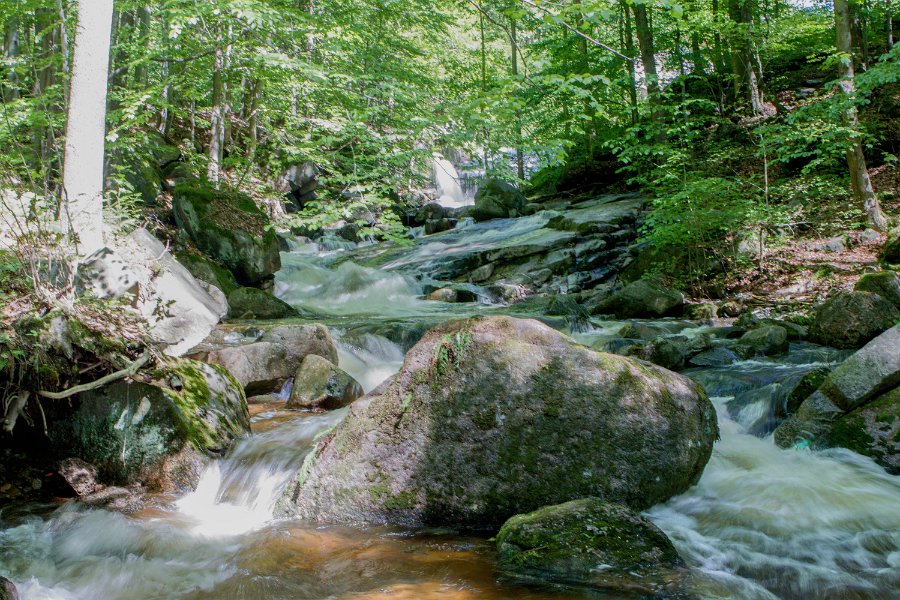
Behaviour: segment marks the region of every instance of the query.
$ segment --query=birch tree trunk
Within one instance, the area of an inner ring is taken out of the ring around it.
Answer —
[[[224,141],[224,110],[225,98],[224,75],[225,54],[222,46],[217,46],[215,52],[215,65],[213,77],[213,104],[212,108],[209,153],[209,161],[207,174],[208,180],[212,183],[218,183],[220,175],[220,160],[221,152]]]
[[[881,209],[879,200],[875,194],[867,169],[861,142],[858,138],[851,141],[846,151],[847,160],[851,178],[852,190],[857,201],[863,206],[869,226],[879,231],[885,231],[888,227],[887,218]],[[840,87],[844,94],[852,98],[856,95],[851,34],[850,2],[846,0],[834,0],[834,8],[836,31],[836,44],[838,52],[844,55],[839,62]],[[850,127],[855,129],[858,125],[858,116],[856,106],[851,104],[843,116]]]
[[[78,254],[84,257],[103,246],[102,198],[106,108],[113,0],[80,0],[77,4],[77,18],[67,123],[63,176],[63,204],[61,213],[62,225],[74,243]]]

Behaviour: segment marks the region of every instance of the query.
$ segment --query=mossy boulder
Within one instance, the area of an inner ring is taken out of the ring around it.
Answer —
[[[363,390],[360,384],[351,376],[327,359],[316,355],[308,355],[303,361],[295,376],[291,395],[287,404],[287,408],[303,408],[307,409],[320,408],[328,410],[332,410],[344,407],[363,395]]]
[[[522,215],[528,202],[524,195],[512,184],[496,179],[489,179],[480,186],[475,198],[475,205],[469,209],[469,215],[477,221],[518,216]]]
[[[538,321],[496,316],[446,323],[428,332],[407,355],[403,367],[384,391],[354,402],[346,419],[319,443],[307,464],[286,491],[286,513],[321,522],[451,525],[496,528],[512,515],[592,495],[641,510],[684,491],[699,479],[718,434],[715,410],[700,386],[685,378],[645,362],[596,352]]]
[[[900,387],[837,419],[828,432],[816,440],[816,445],[828,447],[844,447],[871,458],[893,475],[900,475]]]
[[[863,275],[857,283],[854,289],[857,291],[862,291],[871,292],[877,294],[892,304],[900,311],[900,276],[896,273],[889,271],[876,272]]]
[[[223,368],[190,360],[177,360],[163,367],[149,381],[120,381],[98,389],[80,394],[73,403],[74,409],[67,419],[59,419],[50,433],[52,442],[64,455],[77,457],[97,467],[100,480],[107,484],[128,484],[138,482],[160,489],[185,489],[194,485],[199,476],[198,457],[222,454],[236,438],[249,432],[249,414],[243,390],[238,382]]]
[[[736,352],[745,358],[750,358],[756,356],[769,356],[786,352],[789,346],[787,330],[783,327],[775,325],[767,325],[747,332],[739,339],[735,347]]]
[[[842,292],[828,299],[816,310],[809,331],[810,337],[817,343],[838,348],[852,349],[859,348],[900,321],[900,310],[879,294],[866,291]]]
[[[229,308],[228,319],[259,319],[263,320],[288,318],[301,316],[299,311],[290,305],[266,291],[255,288],[239,287],[230,293],[227,297]]]
[[[896,325],[877,337],[847,359],[832,371],[813,394],[803,401],[796,413],[779,426],[775,433],[775,442],[782,447],[788,447],[798,443],[811,443],[827,435],[834,423],[844,416],[866,406],[875,399],[900,385],[900,325]]]
[[[595,314],[610,314],[620,318],[652,318],[680,315],[683,309],[685,300],[682,293],[664,286],[657,279],[642,279],[629,284],[619,291],[600,303],[591,311]]]
[[[514,516],[505,523],[497,536],[498,565],[506,574],[566,585],[657,597],[678,595],[687,574],[686,568],[669,538],[651,522],[623,505],[611,503],[595,498],[585,498],[558,505],[545,507],[533,512]]]
[[[879,255],[880,260],[889,265],[900,265],[900,236],[895,233],[882,248],[882,249]]]
[[[240,287],[234,276],[228,269],[200,254],[189,252],[180,252],[175,255],[176,259],[198,280],[217,287],[227,296]]]
[[[278,237],[270,228],[268,216],[247,196],[235,191],[216,190],[197,183],[187,183],[176,186],[173,192],[173,209],[177,225],[186,232],[201,251],[229,269],[242,285],[256,285],[273,276],[281,267]]]
[[[305,359],[311,355],[318,355],[334,363],[338,360],[336,347],[328,329],[324,325],[288,323],[279,324],[255,323],[252,327],[240,327],[233,325],[221,325],[206,340],[191,351],[190,357],[205,362],[220,365],[235,377],[249,396],[277,391],[288,378],[293,377]]]

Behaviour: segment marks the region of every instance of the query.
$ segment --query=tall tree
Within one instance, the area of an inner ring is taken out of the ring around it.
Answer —
[[[77,19],[66,133],[66,141],[63,172],[63,204],[61,214],[64,228],[76,244],[78,254],[84,256],[103,246],[103,229],[102,208],[107,88],[113,8],[113,0],[79,0],[77,4]]]
[[[858,125],[858,113],[854,103],[856,94],[851,31],[851,10],[857,8],[847,0],[834,0],[834,11],[836,30],[836,44],[840,57],[839,63],[840,89],[849,98],[848,107],[845,111],[844,118],[850,128],[855,129]],[[861,141],[856,138],[849,142],[846,153],[853,193],[857,201],[863,206],[869,226],[880,231],[886,230],[888,226],[887,219],[880,206],[879,200],[875,193],[867,168]]]

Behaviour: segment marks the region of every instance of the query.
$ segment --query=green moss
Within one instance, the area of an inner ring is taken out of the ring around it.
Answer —
[[[391,495],[384,499],[383,504],[384,508],[391,510],[407,510],[415,507],[417,502],[417,495],[411,491],[405,491],[397,494]]]
[[[854,418],[846,418],[838,420],[827,435],[828,444],[849,449],[863,455],[872,456],[872,445],[875,440],[866,430],[866,425],[864,419],[860,417]]]

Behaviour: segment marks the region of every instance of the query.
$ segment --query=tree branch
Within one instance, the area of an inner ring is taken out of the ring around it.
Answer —
[[[125,368],[121,370],[105,376],[91,383],[81,384],[60,392],[39,391],[37,394],[43,397],[57,400],[67,398],[83,392],[93,390],[120,379],[132,376],[143,366],[150,360],[150,352],[144,352],[141,356],[131,363]]]
[[[634,60],[603,43],[586,34],[563,20],[559,19],[559,23],[568,30],[581,37],[593,44],[604,49],[629,62],[634,62]],[[525,4],[534,8],[546,14],[556,17],[552,11],[529,0],[520,0]]]

